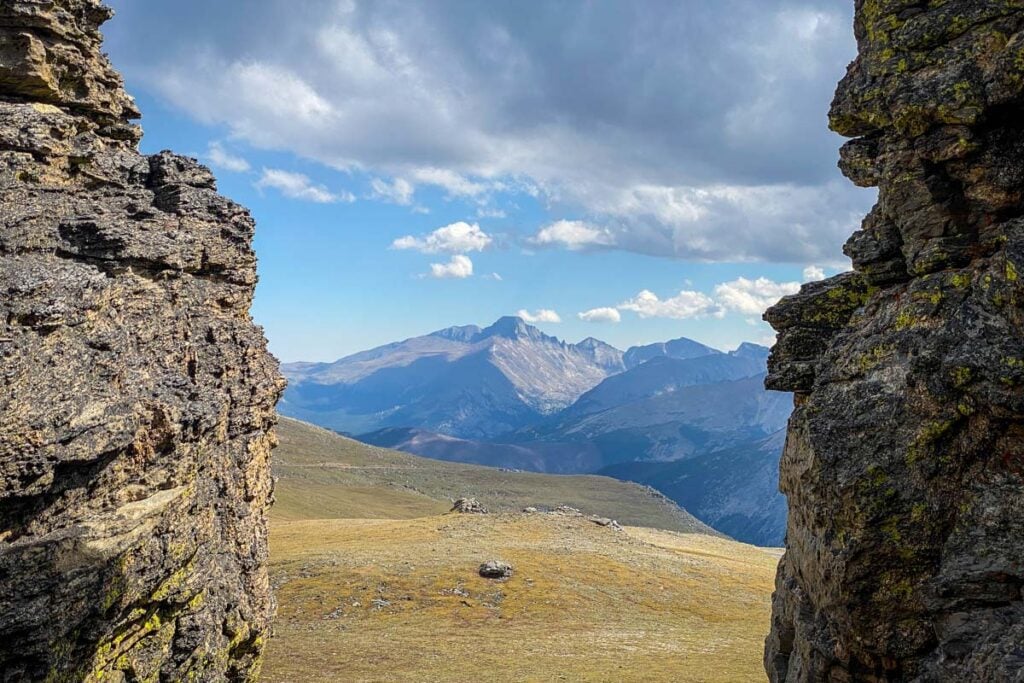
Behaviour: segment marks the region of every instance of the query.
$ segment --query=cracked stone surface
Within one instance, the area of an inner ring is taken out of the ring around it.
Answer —
[[[0,8],[0,493],[0,680],[99,681],[255,680],[273,606],[266,570],[266,515],[271,499],[270,457],[277,399],[283,387],[277,365],[249,314],[256,278],[252,220],[247,210],[218,195],[213,175],[195,161],[166,152],[147,158],[137,151],[139,113],[101,50],[99,27],[112,13],[97,0],[6,0]]]
[[[846,246],[855,272],[808,285],[767,312],[766,318],[780,333],[769,366],[768,388],[797,393],[782,463],[781,484],[790,506],[786,553],[780,565],[764,662],[771,681],[793,683],[808,681],[1024,681],[1024,280],[1024,73],[1024,0],[857,0],[855,30],[860,53],[837,90],[830,117],[832,129],[852,139],[842,149],[840,167],[858,185],[879,187],[879,201]]]

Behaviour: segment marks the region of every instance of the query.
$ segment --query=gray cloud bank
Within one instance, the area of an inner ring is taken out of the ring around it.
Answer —
[[[433,185],[480,202],[492,191],[531,192],[549,204],[556,217],[585,221],[609,235],[597,248],[616,248],[678,258],[836,263],[842,241],[852,232],[874,196],[843,181],[835,167],[839,138],[826,130],[826,113],[834,86],[855,51],[851,33],[852,3],[833,0],[714,0],[526,3],[516,0],[435,0],[429,3],[343,0],[191,0],[148,2],[117,0],[118,17],[108,30],[108,48],[127,75],[204,123],[227,125],[232,134],[257,147],[290,151],[338,169],[357,169],[411,186]]]

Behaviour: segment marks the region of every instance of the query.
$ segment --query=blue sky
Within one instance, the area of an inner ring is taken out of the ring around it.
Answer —
[[[213,166],[222,192],[250,208],[258,221],[256,244],[261,279],[253,312],[281,360],[332,360],[358,350],[456,324],[483,323],[524,310],[546,331],[573,342],[594,335],[620,347],[685,336],[722,348],[771,338],[760,312],[799,283],[847,268],[840,247],[873,201],[873,192],[855,189],[834,168],[840,139],[826,130],[826,114],[835,84],[854,52],[849,2],[741,0],[626,3],[575,1],[524,5],[520,2],[305,0],[115,0],[116,18],[106,27],[107,49],[143,110],[144,152],[170,148]]]

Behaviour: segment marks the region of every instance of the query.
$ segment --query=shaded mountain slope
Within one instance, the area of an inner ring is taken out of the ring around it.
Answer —
[[[605,468],[599,472],[620,479],[650,484],[710,525],[737,540],[763,546],[781,546],[784,540],[786,520],[786,499],[778,490],[778,463],[786,432],[781,430],[767,438],[714,451],[676,462],[642,462],[622,463]]]
[[[484,329],[473,326],[451,328],[367,351],[327,364],[295,363],[282,368],[291,383],[279,408],[282,413],[345,432],[358,433],[389,427],[415,427],[460,437],[485,438],[518,429],[567,406],[610,374],[622,370],[621,352],[592,338],[577,345],[567,344],[514,317],[507,317]]]

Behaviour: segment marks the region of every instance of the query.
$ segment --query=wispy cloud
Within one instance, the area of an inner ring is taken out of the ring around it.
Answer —
[[[228,152],[220,142],[211,142],[208,147],[205,157],[212,165],[218,168],[237,173],[243,173],[251,170],[251,166],[247,160],[240,156]]]
[[[561,323],[562,319],[556,311],[549,309],[539,309],[532,313],[525,309],[521,309],[515,314],[528,323]]]
[[[407,181],[401,178],[396,178],[390,183],[378,178],[374,178],[371,182],[371,198],[405,206],[411,204],[414,195],[415,189],[413,185]]]
[[[584,322],[599,323],[619,323],[621,320],[621,314],[616,308],[608,307],[599,307],[578,313],[577,317]]]
[[[326,186],[314,183],[305,175],[277,169],[264,168],[261,177],[255,184],[259,189],[272,188],[289,198],[323,204],[355,201],[355,196],[346,191],[332,192]]]
[[[613,237],[605,230],[582,221],[559,220],[541,229],[531,240],[533,244],[544,246],[561,246],[571,250],[577,250],[589,247],[608,246],[614,243]]]

